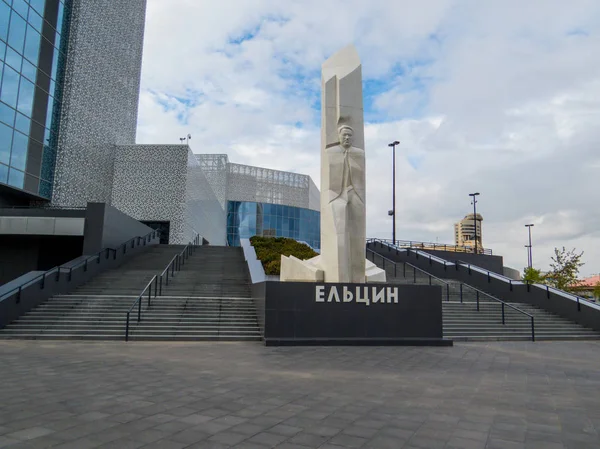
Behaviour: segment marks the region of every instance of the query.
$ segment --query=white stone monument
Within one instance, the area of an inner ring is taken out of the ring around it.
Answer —
[[[281,258],[281,281],[300,281],[350,283],[386,282],[385,272],[366,259],[365,156],[362,81],[361,63],[355,47],[350,45],[330,57],[322,66],[321,200],[321,255],[303,262],[293,256]]]

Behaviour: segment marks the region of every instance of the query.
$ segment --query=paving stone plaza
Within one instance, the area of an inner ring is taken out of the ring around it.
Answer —
[[[21,448],[209,448],[352,448],[577,449],[600,448],[600,342],[498,343],[459,343],[450,348],[388,347],[331,347],[267,348],[258,343],[112,343],[0,341],[0,378],[0,447]]]

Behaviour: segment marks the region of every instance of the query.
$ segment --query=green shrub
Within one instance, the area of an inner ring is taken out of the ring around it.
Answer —
[[[255,250],[257,257],[262,263],[266,275],[279,275],[280,271],[281,255],[289,256],[292,255],[301,260],[306,260],[319,255],[307,245],[290,238],[278,237],[267,237],[255,236],[250,238],[250,241]]]

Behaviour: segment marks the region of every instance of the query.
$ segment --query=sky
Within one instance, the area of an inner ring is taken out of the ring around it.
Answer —
[[[319,187],[321,63],[347,44],[355,44],[362,61],[367,176],[367,237],[391,238],[392,221],[387,212],[392,206],[392,153],[387,144],[397,139],[396,183],[397,239],[453,244],[453,224],[473,211],[468,193],[480,192],[477,210],[483,217],[483,246],[504,257],[505,265],[521,270],[527,265],[527,223],[533,223],[533,263],[538,269],[547,270],[555,248],[584,250],[582,276],[600,273],[600,3],[596,0],[425,0],[148,0],[137,141],[146,144],[179,143],[179,138],[191,133],[190,146],[195,153],[226,153],[233,162],[309,174]]]

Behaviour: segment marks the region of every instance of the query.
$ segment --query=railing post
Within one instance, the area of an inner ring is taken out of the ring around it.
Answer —
[[[477,307],[477,311],[480,311],[479,293],[479,292],[480,291],[476,290],[476,295]]]
[[[151,301],[152,287],[152,282],[149,286],[148,295],[148,304],[147,306],[149,309]]]
[[[156,297],[158,293],[158,276],[156,276],[155,279],[155,292],[154,290],[155,295],[154,296]]]
[[[429,264],[432,265],[432,257],[430,254],[429,259]]]
[[[463,283],[460,283],[460,302],[463,303]]]
[[[504,326],[505,322],[505,306],[504,302],[501,303],[502,309],[502,323]]]
[[[163,278],[161,274],[160,278],[159,287],[159,296],[162,296],[162,280]]]
[[[534,318],[532,315],[531,320],[531,329],[532,337],[532,341],[535,341],[535,337],[534,324]]]
[[[429,284],[431,287],[432,283],[432,277],[433,276],[429,275]]]
[[[510,280],[509,281],[509,287],[510,291],[513,291],[513,283],[512,279]]]
[[[530,292],[530,283],[529,281],[530,280],[526,281],[527,288],[527,292]]]
[[[471,266],[472,265],[468,264],[468,274],[471,275]]]
[[[142,299],[140,296],[138,299],[138,320],[136,321],[140,322],[141,320],[141,305]]]
[[[449,302],[449,284],[446,284],[446,292],[447,302]]]
[[[487,278],[489,284],[491,281],[489,269],[487,273]]]
[[[547,298],[550,298],[549,286],[546,286],[547,294]]]
[[[130,316],[130,312],[128,310],[126,320],[126,330],[125,341],[128,341],[129,329]]]
[[[581,308],[579,296],[577,296],[577,307],[579,313],[581,310]]]
[[[87,272],[88,266],[88,260],[87,258],[84,262],[84,272]]]
[[[416,283],[416,269],[417,268],[413,267],[413,283]]]
[[[44,273],[42,276],[42,279],[40,284],[40,288],[42,291],[45,287],[45,277],[46,277]]]
[[[406,263],[403,263],[403,277],[406,278]]]
[[[169,282],[169,269],[167,268],[166,272],[166,276],[165,285],[168,286]]]

